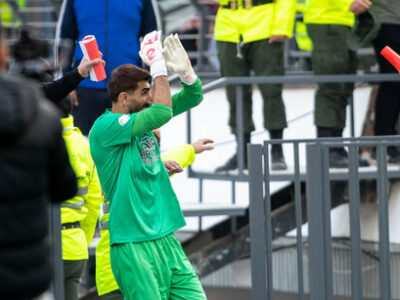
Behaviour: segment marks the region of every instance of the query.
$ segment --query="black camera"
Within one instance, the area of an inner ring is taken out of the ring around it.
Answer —
[[[23,26],[20,30],[19,38],[11,47],[11,53],[13,60],[10,66],[10,73],[16,74],[20,74],[26,77],[42,82],[47,82],[53,79],[54,68],[47,59],[50,57],[50,45],[47,41],[32,37],[33,30],[29,27]]]

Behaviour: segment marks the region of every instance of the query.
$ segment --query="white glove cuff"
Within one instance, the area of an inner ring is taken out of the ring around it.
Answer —
[[[182,82],[188,85],[192,85],[196,80],[197,79],[197,75],[195,74],[193,70],[192,69],[190,73],[184,73],[178,74]]]
[[[150,65],[150,73],[153,79],[154,79],[159,76],[167,76],[167,68],[164,59],[159,59],[155,61]]]

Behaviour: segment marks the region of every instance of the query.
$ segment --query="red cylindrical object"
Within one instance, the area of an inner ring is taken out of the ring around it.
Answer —
[[[381,52],[382,55],[396,68],[399,73],[400,73],[400,56],[392,49],[388,46],[385,46]]]
[[[91,60],[101,57],[95,37],[92,35],[84,37],[82,41],[84,45],[89,58]],[[92,67],[94,72],[96,76],[97,81],[101,81],[107,77],[103,63],[98,63]]]

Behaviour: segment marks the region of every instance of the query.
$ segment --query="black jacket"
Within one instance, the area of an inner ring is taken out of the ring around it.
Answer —
[[[44,99],[38,87],[32,83],[22,78],[0,76],[0,299],[27,299],[35,297],[45,291],[50,281],[50,242],[48,234],[49,228],[49,201],[56,202],[61,202],[74,196],[77,188],[76,177],[70,165],[66,147],[61,135],[62,129],[57,112],[51,103]]]
[[[71,72],[66,74],[59,79],[42,85],[42,90],[46,98],[54,103],[56,103],[60,101],[64,98],[71,92],[77,88],[79,84],[84,79],[79,73],[77,68]]]

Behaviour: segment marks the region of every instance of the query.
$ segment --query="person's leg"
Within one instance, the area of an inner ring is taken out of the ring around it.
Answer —
[[[168,261],[157,259],[159,253],[156,240],[146,242],[117,244],[111,246],[111,261],[112,271],[125,300],[167,300],[169,292],[170,278],[169,273],[164,270],[168,265]]]
[[[256,76],[284,76],[283,43],[274,43],[270,44],[267,39],[256,41],[245,45],[249,62]],[[282,84],[260,84],[258,86],[263,98],[264,127],[269,130],[282,130],[287,127],[285,107],[282,96]]]
[[[169,300],[203,300],[207,299],[198,277],[196,274],[179,241],[173,234],[172,234],[167,237],[163,246],[169,250],[165,251],[169,257],[172,274]]]
[[[256,76],[280,76],[284,75],[284,70],[283,43],[274,43],[270,44],[267,39],[249,43],[246,47],[248,52],[247,57],[249,58],[251,67],[254,71]],[[285,107],[282,96],[282,84],[261,84],[259,88],[263,98],[264,127],[269,130],[271,139],[283,139],[283,129],[287,127]],[[283,170],[287,168],[283,154],[282,145],[278,144],[273,144],[271,147],[271,166],[272,170]]]
[[[74,108],[73,113],[75,125],[77,127],[81,130],[83,134],[87,136],[93,124],[97,118],[105,112],[106,108],[111,108],[111,101],[109,97],[106,89],[77,88],[77,93],[79,104],[78,106]]]
[[[247,61],[245,57],[239,58],[237,56],[238,52],[237,48],[237,44],[233,43],[223,42],[217,42],[218,57],[220,62],[221,74],[223,77],[244,76],[249,76],[250,72]],[[243,119],[244,145],[243,154],[246,150],[246,143],[250,141],[250,133],[255,129],[252,117],[252,94],[250,85],[245,85],[243,88]],[[229,104],[229,125],[231,128],[232,133],[234,133],[237,139],[236,108],[236,86],[227,86],[226,93]],[[226,171],[236,169],[238,165],[237,160],[237,154],[236,154],[228,160],[225,164],[216,169],[217,172]],[[246,154],[245,156],[245,162],[246,160]]]
[[[312,61],[314,74],[321,75],[352,74],[356,72],[357,62],[355,53],[348,48],[347,43],[347,37],[350,31],[350,27],[338,25],[308,24],[307,28],[309,35],[313,42]],[[318,85],[315,95],[315,101],[314,120],[317,127],[317,137],[340,137],[346,122],[346,108],[349,98],[353,94],[354,83],[322,83]],[[347,154],[343,149],[335,148],[330,151],[330,165],[333,167],[348,167],[348,162]]]
[[[86,260],[63,260],[64,272],[64,300],[78,300],[79,292],[78,287],[79,289],[79,284],[81,275],[85,266]]]
[[[102,300],[123,300],[124,298],[120,290],[116,290],[109,293],[105,294],[104,294],[100,296]]]
[[[382,82],[379,86],[377,97],[375,103],[375,118],[374,127],[375,135],[397,135],[396,126],[400,111],[400,85],[396,82]],[[397,72],[395,68],[379,53],[388,44],[395,52],[400,53],[400,41],[398,38],[400,35],[400,25],[396,24],[382,24],[379,32],[373,42],[380,73],[393,73]],[[397,148],[398,147],[388,147],[388,161],[392,163],[400,163],[400,153]]]
[[[398,120],[400,104],[400,85],[396,82],[382,82],[379,86],[377,98],[375,104],[375,135],[391,135],[396,134],[395,126]],[[398,37],[400,36],[400,25],[396,25],[382,24],[379,32],[377,36],[373,41],[375,51],[380,73],[395,73],[396,69],[380,54],[380,52],[387,44],[395,51],[400,53],[400,41]]]
[[[221,77],[244,77],[250,75],[250,69],[244,56],[243,58],[237,58],[237,44],[234,43],[222,42],[217,41],[217,45],[218,57],[220,62],[221,70]],[[244,124],[243,132],[249,133],[255,129],[254,124],[252,120],[251,85],[246,85],[243,89],[243,126]],[[236,125],[236,86],[228,86],[226,90],[230,108],[229,124],[233,133],[236,134],[237,130]]]
[[[354,52],[348,49],[346,40],[350,30],[348,26],[313,24],[308,24],[307,28],[309,35],[313,42],[312,61],[314,74],[321,75],[349,74],[354,72],[355,60]],[[318,86],[315,96],[315,123],[317,127],[344,129],[346,120],[346,107],[348,102],[348,98],[351,94],[353,89],[353,84],[337,83],[321,83]]]

